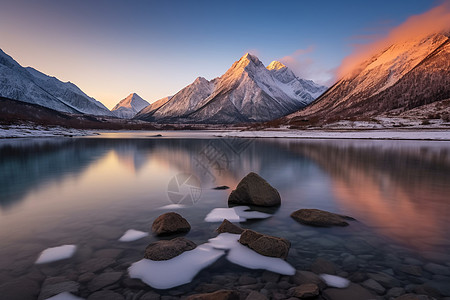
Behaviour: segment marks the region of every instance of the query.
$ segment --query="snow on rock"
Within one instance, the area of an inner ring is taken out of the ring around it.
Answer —
[[[64,245],[56,247],[50,248],[49,248],[41,252],[40,256],[38,258],[35,263],[38,264],[48,263],[65,259],[72,257],[76,250],[76,245]]]
[[[342,277],[333,275],[326,274],[322,274],[319,276],[328,286],[338,288],[345,288],[349,286],[350,282],[349,280]]]
[[[239,234],[223,233],[214,238],[209,240],[209,243],[215,248],[229,251],[226,258],[231,262],[251,269],[263,269],[284,275],[294,275],[296,271],[292,266],[283,259],[279,258],[264,256],[243,245],[238,242],[240,236]]]
[[[120,237],[119,241],[124,242],[129,242],[134,241],[140,239],[149,235],[149,233],[132,229],[129,230],[128,229],[122,237]]]
[[[166,261],[155,261],[147,259],[143,259],[131,265],[128,270],[131,278],[136,278],[140,279],[145,283],[157,289],[167,289],[188,283],[204,268],[212,264],[223,255],[226,253],[222,250],[214,249],[211,245],[207,244],[198,245],[194,250],[187,251],[178,256]]]
[[[272,216],[271,214],[264,213],[256,211],[249,211],[251,207],[245,206],[237,206],[230,208],[216,208],[211,211],[205,218],[205,222],[221,222],[225,219],[231,222],[244,222],[248,219],[261,219],[268,218]]]
[[[46,299],[48,300],[83,300],[84,298],[77,297],[72,294],[68,292],[65,292],[58,294],[49,298]]]

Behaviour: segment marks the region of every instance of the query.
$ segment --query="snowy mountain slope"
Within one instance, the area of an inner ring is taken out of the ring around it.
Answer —
[[[88,96],[72,83],[68,82],[64,83],[53,77],[48,76],[30,67],[26,68],[19,65],[16,61],[1,50],[0,51],[0,96],[18,100],[25,102],[36,104],[63,112],[74,113],[81,113],[99,115],[113,115],[103,104]]]
[[[299,119],[311,119],[330,120],[351,117],[360,117],[375,116],[396,109],[410,109],[414,107],[449,98],[450,94],[450,41],[448,35],[442,34],[434,34],[424,37],[419,37],[399,43],[393,44],[360,65],[340,80],[309,106],[302,110],[286,117],[292,123]]]
[[[150,104],[137,113],[136,115],[145,114],[150,114],[152,113],[160,107],[170,100],[173,96],[168,96],[163,98],[162,98]]]
[[[112,110],[112,111],[116,116],[120,118],[129,119],[133,118],[136,114],[144,108],[150,105],[147,101],[143,99],[138,95],[135,93],[133,93],[128,96],[119,102]]]
[[[141,112],[135,117],[141,119],[162,122],[195,123],[234,123],[271,120],[282,116],[301,108],[314,99],[314,94],[320,89],[326,89],[314,84],[317,89],[310,94],[304,87],[300,81],[290,70],[284,66],[279,69],[267,69],[257,57],[248,53],[230,67],[225,74],[220,77],[210,81],[200,77],[195,80],[192,84],[183,89],[158,109],[151,112]],[[276,77],[282,78],[284,72],[292,73],[291,78],[283,78],[284,82]]]
[[[187,117],[191,113],[199,108],[199,104],[201,100],[207,98],[212,92],[214,88],[214,83],[212,80],[211,82],[202,77],[198,77],[194,82],[181,90],[177,93],[169,100],[152,113],[151,118],[157,121],[173,121],[178,118],[182,118]],[[139,118],[144,118],[148,115],[140,115]]]

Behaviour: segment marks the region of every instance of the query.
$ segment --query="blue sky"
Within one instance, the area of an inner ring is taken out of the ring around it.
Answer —
[[[296,74],[322,83],[332,83],[333,72],[339,65],[343,58],[351,53],[352,45],[369,42],[384,35],[413,15],[422,13],[443,2],[426,0],[391,1],[208,1],[92,1],[42,0],[38,1],[4,0],[0,12],[0,47],[24,66],[31,66],[65,81],[72,81],[87,93],[111,108],[117,102],[132,92],[136,92],[150,102],[175,93],[199,76],[211,79],[221,75],[238,59],[247,52],[255,53],[267,66],[273,59],[291,63]]]

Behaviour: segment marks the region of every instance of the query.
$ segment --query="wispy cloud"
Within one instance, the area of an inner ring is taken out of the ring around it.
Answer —
[[[298,77],[312,80],[320,84],[331,85],[334,81],[334,70],[324,67],[320,63],[313,59],[312,55],[316,49],[316,45],[311,45],[304,49],[299,49],[288,55],[280,59],[280,61],[292,70]]]

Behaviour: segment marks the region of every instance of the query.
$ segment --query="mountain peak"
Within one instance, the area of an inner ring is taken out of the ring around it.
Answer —
[[[241,57],[239,61],[250,61],[257,64],[261,62],[260,61],[257,56],[254,55],[248,52],[243,56]]]
[[[268,70],[277,70],[285,68],[287,68],[284,64],[278,61],[272,61],[267,67]]]

